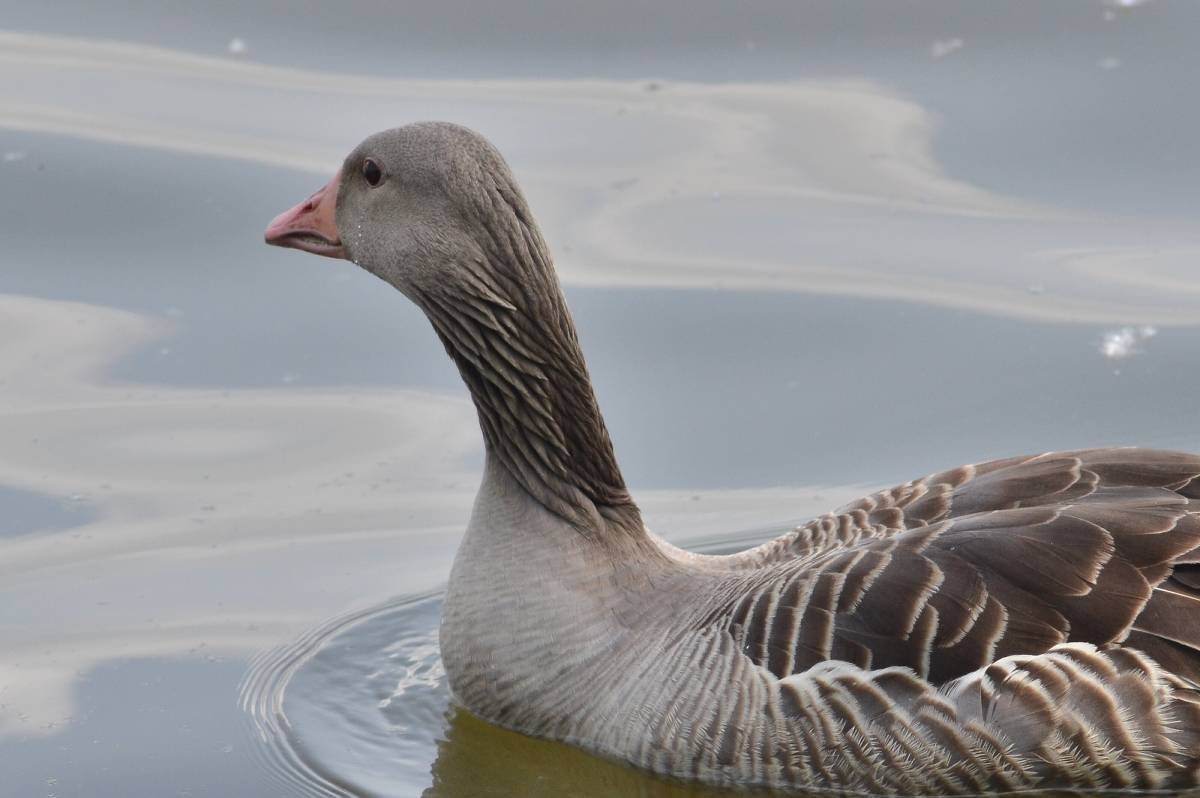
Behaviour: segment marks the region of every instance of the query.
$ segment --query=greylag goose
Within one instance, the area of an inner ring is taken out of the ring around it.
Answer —
[[[448,123],[419,123],[373,135],[354,150],[328,185],[269,224],[267,243],[352,261],[397,288],[425,312],[470,391],[487,448],[483,479],[447,588],[439,641],[454,699],[483,719],[531,735],[555,739],[664,775],[717,784],[897,794],[965,794],[1036,789],[1174,789],[1198,784],[1200,761],[1200,456],[1142,449],[1100,449],[1042,454],[961,466],[872,494],[743,553],[712,557],[681,551],[648,531],[620,473],[546,244],[508,166],[487,140]]]

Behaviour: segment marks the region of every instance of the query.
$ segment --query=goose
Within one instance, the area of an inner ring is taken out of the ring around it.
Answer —
[[[378,133],[354,148],[327,186],[269,223],[266,243],[351,261],[394,286],[425,313],[471,393],[486,449],[482,481],[449,578],[440,630],[441,653],[453,699],[479,718],[525,734],[564,742],[660,775],[716,785],[825,790],[844,794],[959,795],[1051,788],[1177,790],[1200,780],[1200,456],[1127,447],[1055,452],[959,466],[869,495],[739,554],[701,555],[675,547],[648,530],[623,480],[548,249],[514,176],[497,150],[476,132],[450,123],[422,122]]]

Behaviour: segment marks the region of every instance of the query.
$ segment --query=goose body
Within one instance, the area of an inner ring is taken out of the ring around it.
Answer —
[[[451,574],[441,631],[443,661],[455,699],[484,719],[532,735],[561,740],[660,774],[711,783],[915,795],[1043,789],[1180,789],[1200,780],[1200,456],[1139,449],[1102,449],[1042,454],[954,468],[866,497],[739,555],[709,556],[685,552],[649,533],[623,483],[545,243],[503,159],[478,134],[446,123],[421,123],[374,135],[355,149],[328,187],[271,222],[267,242],[352,260],[397,287],[425,311],[474,397],[486,446],[485,476]]]

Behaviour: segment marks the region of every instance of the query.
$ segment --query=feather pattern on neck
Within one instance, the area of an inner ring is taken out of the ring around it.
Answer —
[[[462,211],[480,227],[473,259],[459,260],[455,284],[428,285],[415,297],[426,313],[470,390],[489,452],[497,458],[531,497],[587,534],[606,534],[610,528],[637,535],[643,533],[640,515],[624,484],[591,384],[574,325],[555,276],[549,252],[518,190],[502,175],[480,175],[487,190],[471,194],[476,206]]]

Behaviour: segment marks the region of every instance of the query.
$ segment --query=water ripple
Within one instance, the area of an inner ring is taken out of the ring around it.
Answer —
[[[317,796],[371,795],[415,792],[428,778],[428,764],[436,753],[436,735],[442,729],[449,696],[438,653],[437,628],[442,593],[399,597],[386,603],[332,619],[293,642],[256,658],[243,682],[240,701],[263,744],[260,752],[263,766],[290,789]]]

